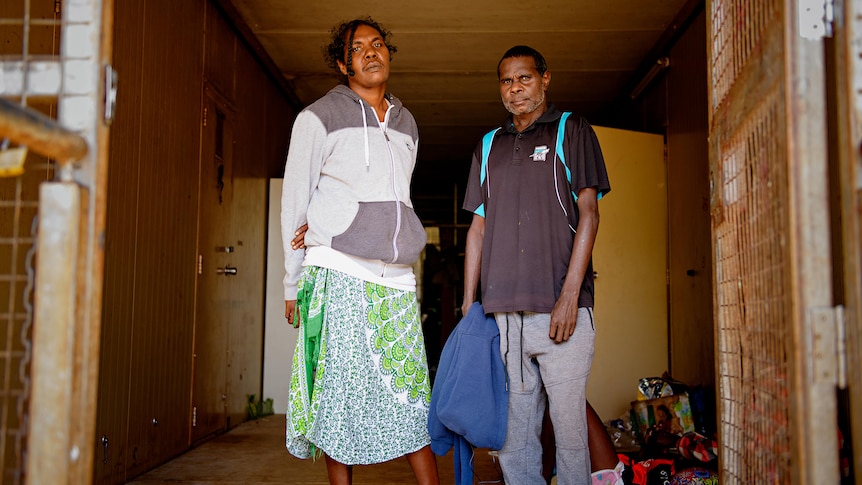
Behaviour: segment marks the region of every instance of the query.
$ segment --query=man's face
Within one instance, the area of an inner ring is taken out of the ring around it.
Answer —
[[[535,63],[532,57],[512,57],[502,60],[499,69],[499,87],[502,101],[507,110],[516,116],[531,113],[545,104],[545,94],[550,81],[550,73],[546,71],[544,75],[540,75],[535,67]]]
[[[348,77],[348,83],[357,84],[363,87],[374,87],[384,83],[388,80],[390,69],[390,54],[381,34],[374,28],[360,23],[355,32],[352,45],[346,46],[344,59],[348,59],[348,50],[353,49],[351,64],[354,75]],[[340,61],[338,63],[342,73],[347,75],[348,71],[347,66],[344,62]],[[346,33],[345,43],[349,41],[349,33]]]

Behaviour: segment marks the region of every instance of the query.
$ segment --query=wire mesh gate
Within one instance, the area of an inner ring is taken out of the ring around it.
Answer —
[[[4,376],[0,399],[0,447],[3,483],[87,483],[91,482],[100,324],[102,257],[100,239],[104,225],[107,126],[110,113],[113,76],[106,60],[110,58],[112,6],[111,1],[81,0],[45,1],[17,0],[0,3],[0,150],[0,323],[0,365]]]
[[[810,23],[805,17],[816,2],[765,0],[719,0],[708,2],[710,82],[710,159],[715,277],[715,309],[719,402],[721,483],[838,483],[835,390],[835,313],[831,307],[831,269],[826,169],[823,48],[823,16],[816,13]]]

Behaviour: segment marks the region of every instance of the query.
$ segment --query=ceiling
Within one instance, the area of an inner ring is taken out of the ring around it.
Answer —
[[[258,48],[264,51],[303,107],[320,97],[339,81],[326,65],[321,50],[328,41],[329,30],[341,21],[370,15],[393,33],[391,41],[398,49],[392,62],[389,90],[401,99],[416,118],[420,135],[420,150],[416,178],[465,179],[472,151],[482,134],[502,122],[507,114],[500,101],[495,70],[501,55],[512,45],[525,44],[537,49],[546,57],[552,77],[547,99],[561,108],[581,113],[592,122],[629,94],[700,2],[689,0],[553,0],[531,1],[493,0],[440,0],[423,2],[382,0],[351,1],[220,0],[223,7]],[[414,187],[414,198],[424,195]]]

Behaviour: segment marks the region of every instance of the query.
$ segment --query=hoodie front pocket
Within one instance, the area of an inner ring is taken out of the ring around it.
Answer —
[[[391,201],[380,201],[376,202],[360,202],[356,215],[350,225],[343,233],[332,238],[332,248],[345,253],[368,259],[379,260],[387,263],[410,264],[418,259],[418,256],[425,244],[425,234],[420,222],[411,209],[402,203]],[[399,226],[398,215],[400,210],[402,219],[397,238],[395,233]]]

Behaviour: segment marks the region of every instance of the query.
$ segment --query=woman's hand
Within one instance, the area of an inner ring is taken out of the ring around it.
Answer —
[[[299,227],[295,232],[295,236],[291,242],[291,246],[292,250],[303,249],[306,247],[304,243],[304,236],[308,229],[308,224],[306,223]]]
[[[289,324],[291,324],[294,328],[298,328],[300,324],[300,316],[296,311],[296,300],[285,300],[285,316]]]
[[[299,315],[295,312],[296,308],[296,300],[285,300],[285,316],[287,320],[294,328],[298,328],[301,322]],[[291,243],[291,248],[294,250],[305,248],[304,239],[305,234],[308,228],[308,224],[304,224],[295,231],[295,236]]]

